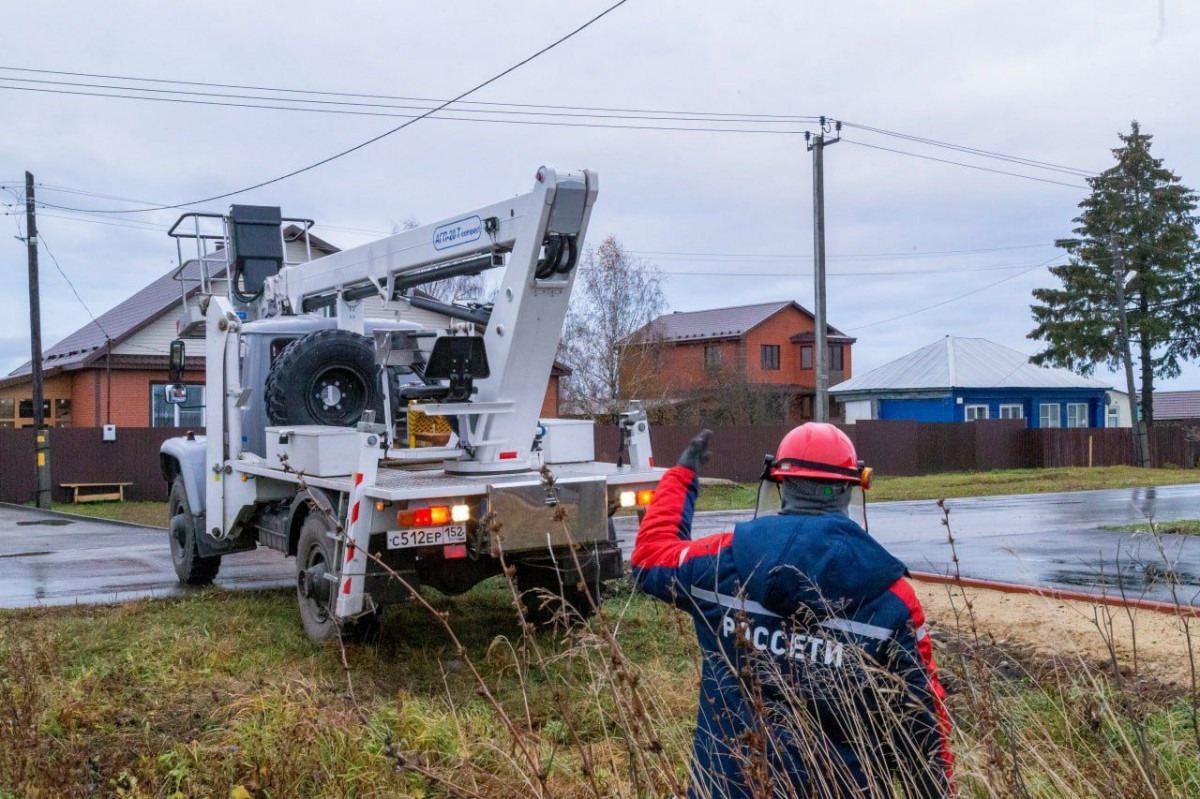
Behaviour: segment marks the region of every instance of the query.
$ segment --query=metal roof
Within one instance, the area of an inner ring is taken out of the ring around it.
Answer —
[[[1155,420],[1188,419],[1200,419],[1200,391],[1183,391],[1153,392],[1153,415]]]
[[[659,317],[632,335],[631,340],[644,335],[661,341],[688,341],[710,339],[737,338],[787,307],[793,306],[811,318],[813,314],[795,301],[779,301],[775,302],[686,312],[674,312]],[[841,332],[829,325],[829,334],[841,336]]]
[[[43,352],[43,368],[47,370],[79,366],[106,351],[106,343],[110,339],[115,346],[163,314],[173,305],[181,303],[182,297],[181,279],[194,286],[200,275],[200,261],[194,260],[185,263],[182,268],[175,268]],[[223,276],[226,263],[223,253],[220,259],[206,258],[213,277]],[[10,378],[31,374],[31,364],[27,362],[8,374]]]
[[[985,339],[946,336],[942,339],[862,375],[856,376],[831,388],[835,395],[863,392],[911,391],[958,388],[1029,388],[1106,389],[1112,387],[1108,383],[1083,377],[1065,369],[1039,367],[1030,363],[1027,355]]]

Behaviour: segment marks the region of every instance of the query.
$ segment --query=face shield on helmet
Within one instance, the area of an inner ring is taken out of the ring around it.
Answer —
[[[865,491],[871,486],[872,470],[859,460],[848,437],[833,425],[821,423],[809,423],[795,428],[784,437],[775,456],[766,455],[757,498],[755,517],[779,514],[783,506],[782,481],[791,478],[801,478],[844,481],[852,485],[848,516],[867,530]]]

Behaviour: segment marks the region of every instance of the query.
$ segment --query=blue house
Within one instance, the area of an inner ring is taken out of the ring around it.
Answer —
[[[1027,355],[984,339],[947,336],[902,358],[831,387],[830,394],[845,407],[845,421],[903,419],[924,422],[959,422],[992,419],[1026,419],[1029,427],[1105,427],[1108,384],[1076,375],[1068,370],[1038,367],[1030,363]]]

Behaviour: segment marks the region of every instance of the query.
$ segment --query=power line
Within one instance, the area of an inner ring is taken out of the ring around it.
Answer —
[[[854,145],[887,152],[903,155],[966,168],[1025,179],[1050,184],[1086,190],[1090,187],[1084,185],[1069,183],[1013,172],[936,157],[867,143],[855,140],[848,139],[843,136],[842,141]]]
[[[238,84],[228,84],[171,79],[165,79],[4,66],[0,66],[0,71],[8,71],[140,82],[288,93],[432,103],[443,103],[444,99],[393,95],[272,87]],[[751,118],[797,122],[811,122],[820,118],[815,115],[790,115],[726,112],[607,107],[501,102],[493,101],[461,100],[457,104],[491,107],[526,108],[618,113]],[[11,78],[2,78],[6,80],[18,80]]]
[[[850,272],[829,272],[827,277],[878,277],[951,274],[979,272],[1002,271],[1030,267],[1029,261],[1016,264],[997,265],[978,267],[958,267],[915,270],[885,270]],[[813,271],[767,272],[693,271],[659,270],[662,274],[672,276],[720,277],[760,277],[785,278],[811,276]]]
[[[1097,172],[1001,153],[938,140],[861,124],[843,121],[844,126],[914,142],[953,150],[966,153],[1064,173],[1079,177],[1096,176]]]
[[[625,4],[630,0],[618,0],[570,32],[502,71],[419,116],[355,145],[300,168],[267,180],[239,189],[196,200],[170,205],[118,211],[99,209],[77,209],[58,207],[62,210],[70,210],[103,213],[138,213],[176,209],[191,205],[196,205],[230,197],[282,181],[319,167],[357,151],[396,133],[466,97],[494,83],[570,39]]]
[[[919,314],[931,309],[943,306],[986,290],[1002,283],[1016,278],[1028,273],[1051,265],[1052,258],[1015,274],[1007,276],[1001,279],[942,301],[902,314],[868,323],[846,328],[854,332]]]
[[[73,283],[61,267],[57,259],[49,247],[45,239],[44,233],[39,231],[38,241],[42,247],[50,257],[60,275],[70,288],[75,297],[96,326],[104,335],[107,342],[111,342],[112,340],[107,331],[100,323],[81,296]]]
[[[0,88],[35,91],[40,90],[53,93],[58,90],[40,88],[44,86],[65,86],[81,89],[101,89],[142,93],[135,95],[115,94],[96,92],[70,92],[84,96],[111,97],[133,99],[186,102],[178,97],[157,97],[153,94],[240,100],[293,103],[301,105],[285,106],[227,103],[235,107],[257,108],[314,112],[355,113],[325,106],[340,106],[415,111],[431,110],[426,105],[415,105],[280,97],[222,92],[206,92],[65,81],[43,80],[0,76],[0,81],[39,84],[39,87],[0,85]],[[816,117],[792,117],[745,114],[697,112],[691,116],[671,111],[649,111],[634,113],[569,111],[565,110],[523,110],[529,108],[542,109],[548,106],[523,106],[516,104],[505,105],[522,110],[498,110],[494,108],[456,108],[455,113],[547,117],[565,117],[591,119],[620,119],[677,122],[740,122],[760,124],[794,124],[814,121]],[[362,112],[362,115],[400,117],[408,117],[413,115]]]
[[[977,254],[1025,249],[1031,249],[1055,246],[1053,242],[1045,243],[951,250],[916,252],[908,251],[902,252],[852,253],[826,256],[830,260],[919,259],[929,257],[944,257]],[[796,262],[811,262],[813,257],[791,253],[734,253],[683,251],[639,250],[628,250],[631,254],[656,256],[657,258],[697,260],[701,261],[724,259]]]

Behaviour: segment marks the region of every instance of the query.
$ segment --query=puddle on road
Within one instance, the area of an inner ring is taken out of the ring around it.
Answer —
[[[1049,582],[1091,589],[1117,589],[1131,595],[1140,594],[1152,589],[1169,589],[1172,584],[1182,588],[1200,589],[1200,576],[1190,569],[1177,564],[1155,563],[1124,563],[1119,570],[1107,564],[1104,569],[1082,565],[1051,570],[1044,576]]]
[[[15,523],[19,526],[30,526],[34,525],[55,526],[62,526],[75,523],[73,521],[61,519],[43,519],[39,520],[19,521]]]

